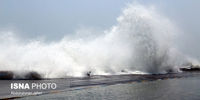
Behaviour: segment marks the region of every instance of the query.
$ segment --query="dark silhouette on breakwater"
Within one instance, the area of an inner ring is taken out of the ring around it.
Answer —
[[[11,80],[15,79],[24,80],[38,80],[42,79],[42,77],[39,73],[32,71],[27,73],[23,75],[18,75],[11,71],[0,71],[0,80]]]

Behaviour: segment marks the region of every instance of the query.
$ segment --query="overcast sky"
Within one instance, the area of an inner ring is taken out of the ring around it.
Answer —
[[[116,19],[120,14],[123,8],[129,3],[133,2],[133,0],[0,0],[0,31],[12,31],[21,37],[26,38],[35,38],[39,36],[45,36],[49,40],[57,40],[61,39],[65,35],[74,33],[78,29],[82,27],[90,27],[104,30],[109,28],[116,23]],[[184,33],[184,35],[180,37],[180,42],[182,42],[181,47],[188,48],[183,50],[192,55],[200,55],[200,18],[200,0],[137,0],[140,4],[147,5],[153,5],[161,12],[167,17],[171,19]]]

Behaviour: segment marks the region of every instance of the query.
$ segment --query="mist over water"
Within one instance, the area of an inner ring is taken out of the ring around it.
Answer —
[[[107,75],[112,74],[135,73],[141,74],[148,73],[166,73],[170,71],[178,71],[178,67],[180,67],[184,64],[188,62],[188,58],[179,52],[174,41],[179,32],[175,25],[167,18],[156,11],[156,8],[152,7],[147,7],[137,4],[130,4],[123,10],[121,15],[117,19],[117,24],[112,26],[110,29],[106,30],[100,35],[94,35],[97,33],[92,33],[90,39],[90,36],[75,36],[77,37],[70,36],[66,36],[61,40],[56,42],[46,43],[42,41],[38,40],[34,40],[26,42],[21,39],[16,37],[13,32],[1,32],[0,41],[0,70],[5,70],[14,71],[16,74],[24,76],[21,74],[30,71],[35,71],[41,74],[46,78],[59,78],[69,76],[84,76],[89,70],[95,75]]]

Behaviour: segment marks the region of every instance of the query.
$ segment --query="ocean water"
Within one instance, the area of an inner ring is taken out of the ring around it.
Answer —
[[[168,78],[152,80],[141,80],[137,81],[127,82],[124,83],[120,82],[110,85],[109,82],[103,82],[108,84],[93,85],[81,86],[80,86],[67,90],[67,89],[61,92],[45,94],[36,96],[30,96],[22,98],[19,98],[19,100],[71,100],[199,100],[200,98],[200,85],[199,87],[200,81],[200,75],[195,75],[191,76],[192,75],[188,76],[171,78]],[[110,81],[115,81],[114,77],[113,80],[111,77]],[[80,83],[82,82],[80,81],[75,81]],[[83,81],[82,84],[84,83]]]

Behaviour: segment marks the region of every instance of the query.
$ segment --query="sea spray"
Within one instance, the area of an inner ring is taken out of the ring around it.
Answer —
[[[177,71],[178,66],[180,66],[186,61],[182,55],[173,45],[173,38],[178,32],[175,25],[171,21],[165,17],[158,13],[154,7],[145,7],[141,5],[135,4],[130,4],[123,10],[121,15],[117,19],[117,24],[113,26],[109,29],[104,31],[102,34],[95,37],[95,32],[92,39],[82,37],[78,37],[71,39],[67,36],[60,40],[61,41],[46,43],[38,40],[34,40],[26,43],[14,36],[12,32],[7,33],[5,32],[1,33],[0,40],[0,70],[7,70],[15,72],[19,76],[26,72],[36,72],[40,74],[45,78],[60,78],[70,76],[84,76],[87,72],[91,72],[91,74],[98,75],[118,74],[127,73],[137,73],[141,74],[146,73],[165,73],[175,71]]]

